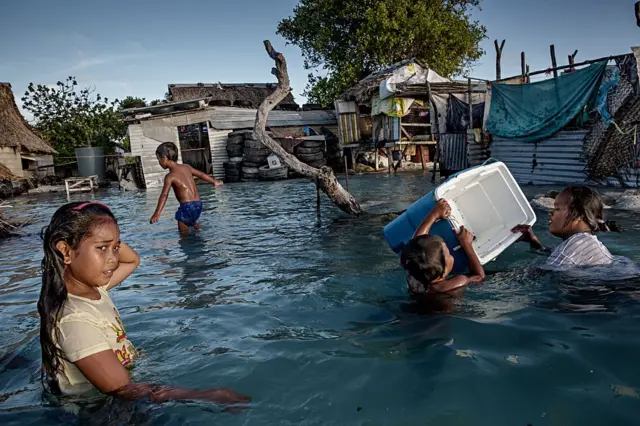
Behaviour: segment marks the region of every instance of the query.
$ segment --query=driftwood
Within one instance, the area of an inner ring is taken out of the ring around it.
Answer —
[[[272,69],[272,73],[277,77],[278,83],[276,90],[267,97],[258,108],[253,133],[254,138],[261,141],[268,148],[288,167],[316,184],[342,211],[354,215],[362,214],[361,207],[351,194],[344,189],[338,181],[331,168],[326,166],[318,169],[309,166],[301,162],[292,155],[288,153],[273,139],[266,133],[266,125],[269,112],[285,98],[291,91],[289,78],[285,59],[283,54],[274,50],[270,42],[265,39],[264,44],[268,54],[275,62],[276,67]]]

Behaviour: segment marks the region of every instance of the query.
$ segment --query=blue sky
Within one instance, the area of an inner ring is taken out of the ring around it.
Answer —
[[[276,81],[270,74],[272,63],[264,51],[262,39],[269,39],[287,58],[293,89],[298,101],[305,101],[299,96],[305,86],[307,71],[303,69],[300,51],[275,35],[278,21],[292,12],[297,0],[244,0],[127,1],[113,0],[105,2],[30,0],[4,0],[3,5],[3,24],[0,28],[0,81],[11,82],[18,102],[29,82],[51,84],[70,75],[76,76],[81,86],[92,85],[104,96],[122,98],[128,95],[144,97],[149,100],[163,97],[169,83],[222,82],[253,82]],[[549,45],[555,43],[559,63],[566,63],[566,55],[578,49],[577,61],[628,52],[631,45],[640,45],[640,30],[635,23],[632,0],[484,0],[474,16],[488,28],[488,39],[482,43],[487,53],[476,65],[472,76],[490,79],[495,77],[495,55],[493,39],[507,39],[502,60],[503,76],[518,74],[520,69],[520,52],[524,50],[532,70],[550,66]]]

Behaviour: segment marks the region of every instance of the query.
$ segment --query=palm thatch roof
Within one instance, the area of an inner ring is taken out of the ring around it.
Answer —
[[[275,83],[203,83],[195,84],[169,84],[168,91],[173,101],[181,101],[202,99],[227,100],[232,102],[237,101],[247,101],[251,102],[253,107],[257,108],[264,100],[268,96],[274,91],[277,86]],[[294,98],[290,92],[282,103],[294,103]]]
[[[10,83],[0,83],[0,147],[13,147],[20,151],[38,154],[56,154],[56,151],[38,136],[29,125],[19,111],[15,101]]]

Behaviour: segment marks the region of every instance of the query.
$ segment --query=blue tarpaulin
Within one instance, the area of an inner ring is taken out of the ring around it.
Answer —
[[[599,86],[607,61],[602,61],[581,70],[565,74],[556,78],[534,83],[521,85],[497,84],[492,84],[491,103],[486,126],[490,133],[524,142],[536,142],[550,137],[565,126],[582,111]]]

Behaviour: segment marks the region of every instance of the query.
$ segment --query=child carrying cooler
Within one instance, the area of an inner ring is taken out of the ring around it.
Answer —
[[[445,200],[441,199],[427,215],[415,232],[413,237],[403,248],[401,254],[401,265],[405,269],[409,291],[412,296],[422,296],[433,294],[450,292],[464,287],[469,284],[482,281],[485,276],[484,270],[477,255],[472,247],[473,235],[462,226],[457,236],[461,248],[468,257],[470,274],[466,275],[449,276],[454,266],[454,259],[442,237],[429,234],[430,229],[437,221],[447,219],[451,213],[451,208]]]

